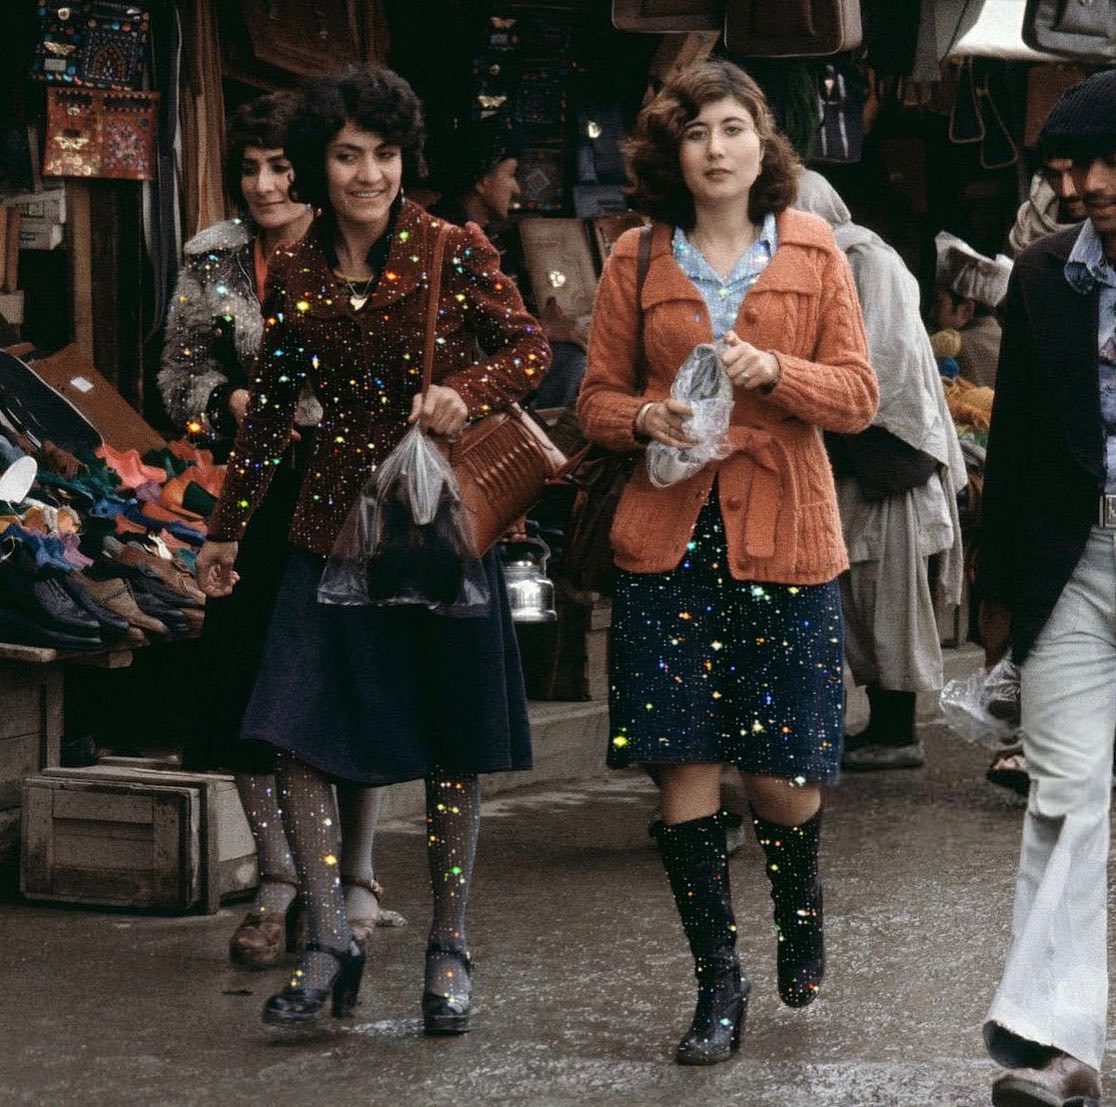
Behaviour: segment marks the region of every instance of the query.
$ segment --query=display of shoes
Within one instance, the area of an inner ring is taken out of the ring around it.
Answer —
[[[77,578],[92,596],[103,606],[127,619],[130,625],[158,638],[170,637],[170,631],[166,624],[145,612],[139,605],[128,583],[117,576],[100,581],[77,573]]]

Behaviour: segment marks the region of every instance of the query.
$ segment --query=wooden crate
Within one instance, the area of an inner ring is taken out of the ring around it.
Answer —
[[[223,896],[240,894],[258,883],[254,844],[231,776],[94,765],[75,769],[49,769],[25,781],[21,888],[26,898],[89,904],[216,912]]]
[[[0,663],[0,812],[20,806],[22,778],[48,765],[58,765],[60,752],[63,702],[61,673],[56,667]]]
[[[63,683],[60,667],[52,665],[42,665],[29,658],[30,663],[9,663],[0,647],[0,865],[15,867],[18,857],[21,793],[22,779],[46,766],[58,764],[63,725]]]

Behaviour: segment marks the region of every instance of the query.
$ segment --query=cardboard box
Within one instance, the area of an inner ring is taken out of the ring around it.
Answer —
[[[223,896],[239,895],[258,884],[255,848],[231,775],[201,774],[95,765],[83,768],[46,770],[25,780],[20,885],[27,899],[184,912],[195,910],[215,913]]]
[[[11,292],[0,292],[0,314],[10,324],[17,326],[24,322],[24,290],[18,290]]]
[[[23,219],[49,224],[65,224],[67,216],[65,188],[52,188],[37,192],[15,194],[0,196],[0,200],[3,204],[17,208]]]
[[[24,217],[19,228],[19,250],[53,250],[62,245],[64,238],[64,227],[60,224],[47,223],[40,220],[29,219]]]
[[[137,449],[141,455],[149,450],[163,448],[167,443],[95,368],[90,358],[75,345],[70,345],[48,356],[28,363],[35,374],[67,399],[92,425],[105,441],[118,449]]]

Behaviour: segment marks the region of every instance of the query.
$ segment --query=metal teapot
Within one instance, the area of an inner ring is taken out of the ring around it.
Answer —
[[[554,604],[554,585],[545,572],[551,552],[550,547],[540,538],[527,538],[507,544],[504,553],[504,570],[508,597],[513,621],[519,623],[544,623],[556,621],[558,617]],[[539,557],[520,556],[518,551],[528,546],[537,548],[541,552]],[[517,552],[515,559],[511,559],[510,552],[514,548]]]

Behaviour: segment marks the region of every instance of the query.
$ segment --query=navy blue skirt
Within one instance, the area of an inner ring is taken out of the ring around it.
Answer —
[[[614,593],[610,637],[610,736],[607,765],[618,769],[632,764],[729,763],[744,771],[802,782],[829,782],[838,776],[843,720],[842,623],[839,584],[793,585],[733,580],[728,570],[722,519],[715,493],[701,510],[687,554],[674,571],[652,574],[619,573]]]
[[[316,593],[326,558],[291,548],[264,647],[259,675],[244,717],[242,736],[281,747],[335,779],[381,785],[427,777],[435,768],[462,776],[531,768],[530,732],[517,644],[498,558],[490,551],[483,563],[494,603],[483,618],[446,618],[417,607],[334,606],[317,603]]]

